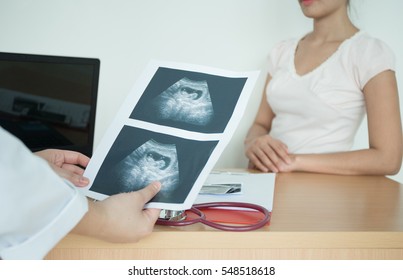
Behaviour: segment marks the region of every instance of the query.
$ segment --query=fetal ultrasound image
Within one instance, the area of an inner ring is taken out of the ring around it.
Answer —
[[[128,192],[138,190],[156,180],[160,181],[164,187],[160,191],[160,196],[165,196],[173,190],[177,188],[179,183],[179,175],[178,156],[175,144],[167,144],[159,143],[152,139],[150,139],[127,156],[115,166],[113,170],[116,181],[119,186],[121,191]]]
[[[181,79],[152,100],[150,103],[150,110],[156,114],[156,118],[160,120],[169,120],[201,126],[205,126],[211,122],[214,116],[214,112],[207,82],[205,81],[197,81],[191,80],[185,77]]]
[[[231,117],[246,81],[246,78],[231,78],[207,74],[160,67],[156,72],[130,115],[130,118],[167,126],[193,131],[205,133],[222,133]]]
[[[162,185],[161,189],[152,202],[183,203],[197,178],[207,162],[218,141],[196,141],[158,133],[134,127],[124,126],[113,144],[99,170],[97,175],[94,180],[91,190],[102,194],[111,195],[123,192],[129,192],[141,189],[153,181],[160,181]]]

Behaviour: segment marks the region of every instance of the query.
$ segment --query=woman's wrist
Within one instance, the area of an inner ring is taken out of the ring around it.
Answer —
[[[296,154],[290,154],[289,156],[291,163],[287,165],[287,170],[284,171],[289,172],[303,171],[302,164],[301,162],[303,158],[303,156]]]

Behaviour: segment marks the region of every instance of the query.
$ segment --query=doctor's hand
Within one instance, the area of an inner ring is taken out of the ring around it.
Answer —
[[[288,171],[288,165],[292,164],[292,160],[288,152],[288,147],[282,142],[278,140],[273,138],[269,135],[263,135],[250,140],[245,143],[245,154],[249,160],[249,168],[256,169],[265,172],[273,172],[275,173],[284,171]]]
[[[152,232],[155,223],[159,216],[160,209],[151,209],[153,208],[144,209],[144,205],[152,199],[157,194],[161,187],[160,182],[154,182],[140,190],[128,193],[122,193],[111,196],[102,201],[96,202],[89,200],[89,210],[81,221],[72,232],[90,236],[110,242],[118,242],[122,243],[135,242],[148,235]]]
[[[87,166],[90,159],[86,156],[78,152],[72,151],[53,149],[47,149],[34,153],[38,156],[46,160],[55,172],[61,177],[65,178],[78,187],[86,187],[89,183],[89,179],[84,177],[83,178],[84,168]]]

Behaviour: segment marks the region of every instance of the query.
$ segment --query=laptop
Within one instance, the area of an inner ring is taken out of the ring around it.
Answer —
[[[78,151],[91,157],[93,150],[94,132],[98,87],[100,64],[99,59],[91,58],[56,56],[0,52],[0,126],[20,139],[32,152],[44,149],[53,148]]]

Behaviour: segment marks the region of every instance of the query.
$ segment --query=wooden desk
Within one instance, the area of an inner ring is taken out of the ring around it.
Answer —
[[[157,226],[152,235],[134,244],[113,244],[81,236],[70,234],[64,239],[48,254],[47,259],[403,259],[403,186],[396,182],[383,177],[361,176],[340,176],[298,173],[277,175],[271,225],[257,231],[240,233],[218,231],[199,225],[177,228]]]

